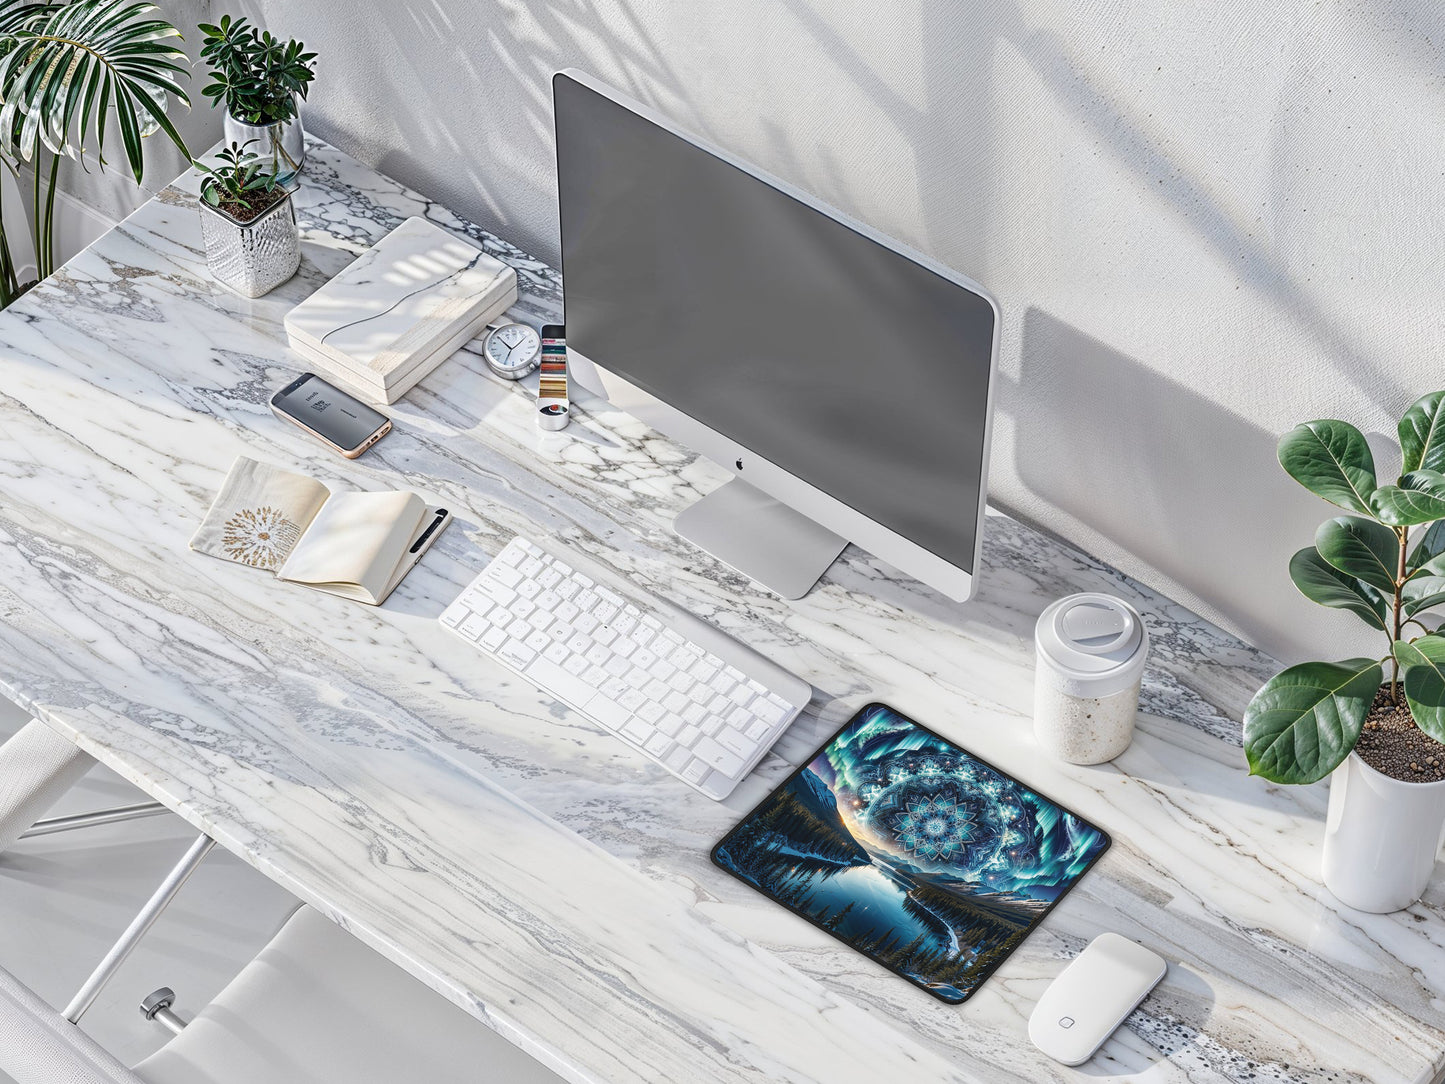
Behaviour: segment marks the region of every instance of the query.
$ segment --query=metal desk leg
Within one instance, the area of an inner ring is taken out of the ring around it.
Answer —
[[[4,852],[64,794],[77,782],[95,762],[91,757],[43,723],[32,720],[0,747],[0,855]]]

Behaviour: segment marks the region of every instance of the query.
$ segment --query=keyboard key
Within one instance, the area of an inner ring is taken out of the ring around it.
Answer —
[[[533,650],[538,652],[542,652],[548,647],[552,645],[553,641],[544,633],[540,631],[533,631],[525,640],[526,645]]]
[[[746,727],[746,733],[750,739],[755,742],[760,740],[773,728],[760,720],[755,720]]]
[[[467,638],[473,640],[479,639],[491,626],[483,617],[475,614],[469,617],[458,627],[458,631]]]
[[[498,562],[503,566],[516,566],[527,556],[526,549],[514,541],[502,550],[498,555],[494,564]]]
[[[644,748],[647,752],[655,757],[660,757],[671,749],[673,744],[668,737],[660,733],[653,732],[644,741]]]
[[[637,718],[631,718],[621,726],[621,735],[636,743],[641,744],[654,734],[651,728]]]
[[[731,752],[742,758],[746,758],[756,745],[745,735],[733,730],[724,728],[715,736],[718,743]]]
[[[587,710],[601,725],[610,730],[619,730],[626,724],[632,721],[632,714],[610,699],[605,699],[601,696],[594,696],[586,705]],[[639,721],[638,726],[644,726]]]
[[[573,623],[581,633],[589,635],[598,628],[600,623],[596,617],[590,613],[584,612],[574,619]]]
[[[531,662],[524,671],[524,675],[560,699],[578,706],[584,705],[595,695],[593,690],[570,672],[540,656]]]
[[[542,589],[538,583],[534,580],[527,580],[517,586],[517,591],[520,596],[527,599],[531,599],[540,595]]]
[[[522,576],[531,579],[535,578],[543,569],[543,564],[540,560],[533,556],[528,556],[517,566],[518,570]]]
[[[664,707],[673,712],[680,713],[690,702],[680,693],[674,690],[668,693],[664,698],[662,702]]]
[[[470,616],[470,611],[463,607],[454,605],[442,613],[441,621],[449,627],[456,628],[466,617]]]
[[[580,609],[574,604],[565,600],[556,608],[555,613],[558,618],[569,623],[574,621],[581,613]]]
[[[520,669],[524,667],[538,656],[536,651],[519,642],[506,642],[498,649],[497,654],[502,660]]]
[[[621,706],[629,711],[636,713],[644,704],[648,703],[647,698],[634,688],[629,688],[618,698],[618,702]]]
[[[611,677],[603,667],[590,664],[588,668],[582,675],[588,683],[594,687],[599,687]]]
[[[734,776],[742,768],[744,761],[710,737],[701,737],[692,746],[693,754],[713,768],[729,776]]]
[[[588,665],[585,659],[580,655],[574,654],[567,659],[563,665],[564,669],[569,673],[573,675],[580,675],[587,669]]]
[[[690,703],[683,708],[681,714],[685,722],[694,725],[701,725],[705,719],[710,718],[700,706],[694,703]]]
[[[523,618],[518,618],[506,627],[506,631],[511,638],[515,640],[522,640],[532,631],[532,627]]]
[[[549,661],[560,666],[571,654],[565,645],[554,640],[544,649],[543,654]]]
[[[682,772],[683,779],[695,784],[707,776],[709,768],[706,762],[699,760],[693,760]]]
[[[505,630],[499,627],[494,626],[481,637],[479,644],[490,651],[495,652],[507,640]]]
[[[522,582],[522,575],[517,569],[506,565],[498,567],[488,566],[497,568],[491,577],[493,581],[509,588],[514,588]]]
[[[599,691],[610,700],[618,701],[629,687],[617,677],[607,677],[599,687]]]
[[[670,769],[680,773],[692,758],[691,751],[685,747],[677,746],[663,758],[663,764]]]

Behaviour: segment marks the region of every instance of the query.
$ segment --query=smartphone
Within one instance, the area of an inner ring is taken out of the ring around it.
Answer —
[[[312,373],[305,373],[272,396],[270,403],[273,412],[297,425],[346,458],[356,458],[387,434],[392,428],[392,422],[378,411],[339,389]]]

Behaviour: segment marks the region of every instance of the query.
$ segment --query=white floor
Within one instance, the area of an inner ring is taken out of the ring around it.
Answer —
[[[56,1007],[63,1007],[163,877],[194,839],[194,832],[176,816],[168,816],[23,841],[0,857],[0,964]],[[82,1027],[123,1062],[133,1065],[161,1045],[168,1033],[140,1015],[139,1002],[160,985],[177,991],[176,1010],[186,1018],[208,1002],[265,943],[295,905],[293,897],[218,848],[212,852],[83,1019]],[[146,796],[98,766],[52,812],[62,814],[144,801]],[[0,742],[21,726],[24,719],[0,698]]]

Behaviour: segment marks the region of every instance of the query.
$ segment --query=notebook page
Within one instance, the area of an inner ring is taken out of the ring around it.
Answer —
[[[309,477],[280,469],[243,456],[237,458],[203,521],[190,542],[191,549],[223,559],[273,571],[279,569],[331,494],[325,485]]]
[[[277,574],[283,580],[300,583],[372,604],[377,605],[426,512],[422,498],[410,492],[334,493],[318,513]]]

